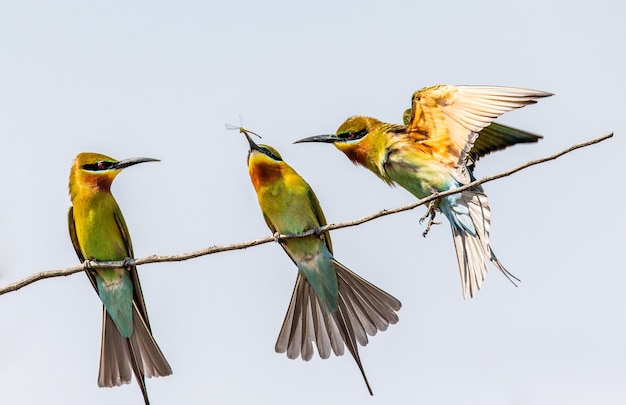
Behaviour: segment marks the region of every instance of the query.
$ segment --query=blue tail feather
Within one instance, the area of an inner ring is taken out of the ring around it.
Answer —
[[[320,301],[324,303],[328,312],[333,312],[337,310],[338,302],[338,284],[335,270],[331,260],[332,256],[324,244],[323,247],[319,253],[309,260],[298,260],[297,265],[299,271],[309,283],[317,295]]]
[[[123,337],[128,338],[132,335],[133,331],[132,313],[133,285],[129,275],[126,274],[114,282],[106,282],[103,278],[98,275],[95,277],[99,295],[108,314],[109,314]]]

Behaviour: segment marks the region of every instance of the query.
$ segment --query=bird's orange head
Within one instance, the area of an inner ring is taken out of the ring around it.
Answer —
[[[140,163],[160,160],[149,158],[132,158],[119,161],[108,156],[101,154],[90,152],[83,152],[78,154],[75,158],[70,172],[69,185],[70,196],[72,199],[83,190],[100,191],[109,192],[112,182],[122,169]]]
[[[296,141],[295,143],[312,142],[317,142],[332,143],[350,159],[353,163],[361,165],[369,169],[380,177],[386,180],[383,167],[386,161],[387,151],[388,146],[391,139],[390,135],[392,131],[397,131],[404,130],[406,127],[400,125],[386,124],[374,118],[361,116],[354,116],[347,119],[337,130],[335,134],[314,136]]]

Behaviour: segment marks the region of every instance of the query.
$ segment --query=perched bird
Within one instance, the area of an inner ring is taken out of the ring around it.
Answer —
[[[501,114],[536,102],[536,99],[552,95],[542,91],[507,87],[438,85],[418,90],[413,94],[410,118],[406,125],[389,124],[370,117],[354,116],[345,121],[334,134],[309,137],[295,142],[321,142],[332,143],[354,163],[368,168],[389,185],[398,184],[420,199],[435,193],[457,188],[474,180],[470,166],[472,155],[472,148],[485,130],[493,137],[501,137],[505,141],[484,142],[472,159],[515,143],[524,137],[524,132],[491,123]],[[436,211],[442,212],[448,219],[451,225],[460,271],[463,297],[473,296],[480,288],[485,277],[488,259],[511,280],[512,276],[496,257],[489,243],[490,221],[490,211],[486,195],[480,185],[457,194],[440,198],[430,205],[427,213],[422,219],[430,218],[424,237],[433,224]]]
[[[98,383],[99,387],[111,387],[130,383],[133,371],[140,386],[145,403],[149,403],[144,377],[165,376],[172,374],[171,368],[152,336],[146,308],[136,268],[133,264],[123,268],[108,268],[88,269],[86,273],[104,305],[102,337]],[[159,160],[150,158],[137,158],[118,161],[105,155],[84,152],[77,155],[72,166],[69,181],[69,191],[72,204],[68,213],[69,232],[75,250],[80,260],[119,261],[134,257],[130,236],[121,211],[110,190],[113,180],[124,168],[140,163]]]
[[[337,355],[342,355],[346,346],[356,362],[367,386],[369,393],[373,395],[359,356],[357,342],[364,346],[368,343],[368,335],[372,336],[398,321],[397,311],[402,307],[398,300],[362,278],[337,261],[333,256],[330,235],[328,231],[304,237],[279,240],[282,247],[299,269],[290,303],[275,346],[276,353],[285,353],[291,360],[301,356],[303,360],[310,360],[314,353],[313,342],[321,358],[327,359],[332,351]],[[311,188],[301,176],[284,161],[276,150],[269,146],[255,144],[246,131],[242,129],[249,142],[248,167],[251,180],[258,197],[258,201],[266,222],[271,231],[278,234],[296,234],[325,225],[326,221],[316,196]]]

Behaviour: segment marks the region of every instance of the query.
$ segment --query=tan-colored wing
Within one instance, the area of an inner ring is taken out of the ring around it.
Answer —
[[[408,128],[410,133],[415,134],[416,139],[426,144],[433,149],[433,153],[452,166],[463,164],[480,131],[487,126],[496,118],[506,112],[534,103],[537,98],[550,96],[550,93],[535,90],[507,87],[483,86],[461,86],[439,85],[416,91],[413,95],[411,119]]]
[[[469,153],[471,162],[468,162],[474,164],[480,158],[493,152],[502,150],[510,146],[520,143],[535,143],[544,137],[522,130],[506,126],[497,122],[493,122],[480,131]],[[412,113],[412,107],[403,112],[403,122],[405,126],[409,125]]]

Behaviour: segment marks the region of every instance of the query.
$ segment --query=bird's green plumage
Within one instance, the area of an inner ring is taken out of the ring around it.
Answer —
[[[366,167],[390,185],[398,184],[420,199],[435,193],[450,190],[468,184],[474,179],[472,169],[474,162],[481,156],[517,143],[536,142],[540,137],[526,132],[494,123],[494,119],[506,112],[534,103],[537,99],[552,95],[546,92],[511,87],[438,85],[413,92],[412,107],[403,114],[404,125],[387,124],[371,117],[353,116],[341,124],[334,135],[319,135],[295,141],[332,143],[354,163]],[[440,198],[430,206],[427,215],[430,219],[425,235],[433,222],[437,208],[450,220],[459,266],[464,297],[472,294],[479,289],[487,271],[486,262],[490,261],[510,278],[514,278],[496,258],[489,243],[490,211],[486,196],[479,185],[458,194]]]
[[[113,261],[122,260],[128,257],[133,257],[132,246],[124,219],[119,207],[108,187],[92,187],[100,182],[92,181],[93,173],[83,173],[82,179],[78,173],[71,181],[71,188],[73,197],[69,220],[74,223],[75,241],[75,249],[80,252],[83,260]],[[133,331],[132,312],[132,303],[134,295],[134,288],[130,273],[125,269],[98,269],[89,274],[93,278],[99,295],[107,311],[124,337],[130,337]],[[106,179],[111,181],[116,176],[112,175]],[[102,176],[102,172],[95,175]]]
[[[297,266],[298,274],[288,309],[275,346],[277,352],[286,353],[289,358],[301,357],[305,360],[312,359],[314,342],[320,358],[328,358],[332,350],[337,355],[343,355],[345,345],[355,360],[370,393],[372,392],[360,359],[357,343],[365,346],[368,341],[367,335],[372,336],[398,321],[396,312],[402,307],[398,300],[354,273],[337,261],[333,256],[330,235],[328,231],[300,238],[288,238],[280,240],[280,244]],[[248,169],[265,220],[270,229],[281,234],[298,234],[327,224],[316,195],[306,181],[284,162],[276,150],[268,146],[255,144],[246,131],[242,129],[250,146],[248,157]]]
[[[253,151],[249,158],[250,175],[257,194],[259,203],[268,227],[274,232],[285,234],[295,234],[327,224],[317,198],[308,183],[282,160],[275,160],[264,154]],[[297,266],[300,273],[307,279],[318,296],[330,312],[335,311],[337,307],[337,284],[336,275],[332,261],[332,249],[330,236],[327,232],[319,236],[313,236],[285,240],[282,244],[285,250]],[[267,146],[258,145],[262,148]]]
[[[86,273],[105,307],[98,385],[104,387],[112,387],[130,382],[133,372],[137,378],[146,404],[149,403],[144,377],[171,375],[172,370],[152,336],[146,308],[135,265],[129,265],[124,268],[106,268],[88,269]],[[104,155],[93,153],[81,153],[75,158],[70,174],[69,190],[72,203],[68,213],[68,227],[73,246],[80,260],[119,261],[134,257],[130,236],[121,211],[110,191],[111,183],[122,169],[138,163],[157,160],[148,158],[138,158],[119,161]]]

